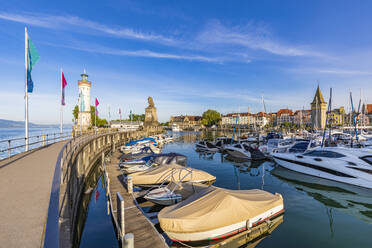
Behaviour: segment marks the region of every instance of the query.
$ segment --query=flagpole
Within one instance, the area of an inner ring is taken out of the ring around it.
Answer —
[[[29,139],[28,141],[29,135],[29,126],[28,105],[28,97],[27,78],[27,72],[28,62],[27,64],[28,56],[28,40],[27,27],[25,27],[25,151],[28,151],[29,147],[28,148],[29,143]]]
[[[97,115],[97,106],[96,101],[97,103],[97,99],[96,97],[95,104],[95,133],[97,129],[96,123]]]
[[[63,92],[62,79],[62,69],[61,67],[61,72],[60,77],[61,81],[60,82],[61,89],[60,110],[60,134],[62,134],[63,130],[63,107],[62,103],[63,99],[62,100],[63,95],[62,90]]]

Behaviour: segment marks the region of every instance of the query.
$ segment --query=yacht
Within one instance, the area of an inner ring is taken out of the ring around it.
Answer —
[[[230,156],[238,158],[251,159],[265,159],[265,155],[258,149],[255,149],[248,144],[246,143],[240,143],[236,144],[227,146],[226,145],[224,151],[230,155]]]
[[[301,154],[297,153],[277,153],[273,154],[273,158],[277,164],[285,168],[305,174],[349,184],[371,189],[372,189],[372,153],[361,149],[336,147],[319,147]]]
[[[181,131],[178,125],[174,124],[172,126],[172,131],[175,132],[180,132]]]
[[[272,138],[274,139],[269,139],[266,145],[263,145],[259,147],[260,151],[265,154],[268,155],[275,152],[284,152],[294,144],[294,140],[290,139],[278,139]]]
[[[278,167],[270,172],[275,176],[291,185],[296,189],[302,192],[306,192],[307,194],[326,206],[335,206],[339,210],[357,218],[369,224],[372,224],[372,215],[368,214],[372,211],[372,191],[368,189],[320,178],[303,174],[283,168]]]
[[[218,152],[219,150],[219,148],[215,145],[208,141],[198,141],[200,142],[196,143],[195,147],[197,151],[206,152]]]

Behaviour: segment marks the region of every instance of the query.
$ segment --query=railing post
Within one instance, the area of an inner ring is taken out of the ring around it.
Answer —
[[[119,235],[120,240],[123,240],[125,232],[124,215],[124,200],[119,192],[116,193],[117,197],[117,218],[119,229]]]
[[[133,233],[129,233],[124,235],[124,238],[122,242],[122,247],[125,248],[134,248],[134,235]]]
[[[8,140],[8,158],[10,158],[11,154],[11,140]]]
[[[132,176],[127,176],[127,187],[128,193],[132,194],[133,192],[133,185]]]

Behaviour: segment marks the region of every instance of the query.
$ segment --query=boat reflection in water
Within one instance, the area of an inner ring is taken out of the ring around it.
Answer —
[[[306,194],[325,205],[328,208],[333,209],[331,208],[337,209],[357,218],[369,224],[372,224],[372,191],[367,189],[356,186],[340,183],[338,182],[311,176],[292,171],[281,167],[278,167],[271,171],[273,175],[283,180],[288,182],[298,190],[306,192]]]

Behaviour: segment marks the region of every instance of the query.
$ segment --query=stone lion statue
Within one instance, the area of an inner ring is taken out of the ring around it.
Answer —
[[[154,107],[154,102],[152,97],[150,96],[149,95],[148,100],[149,107]]]

